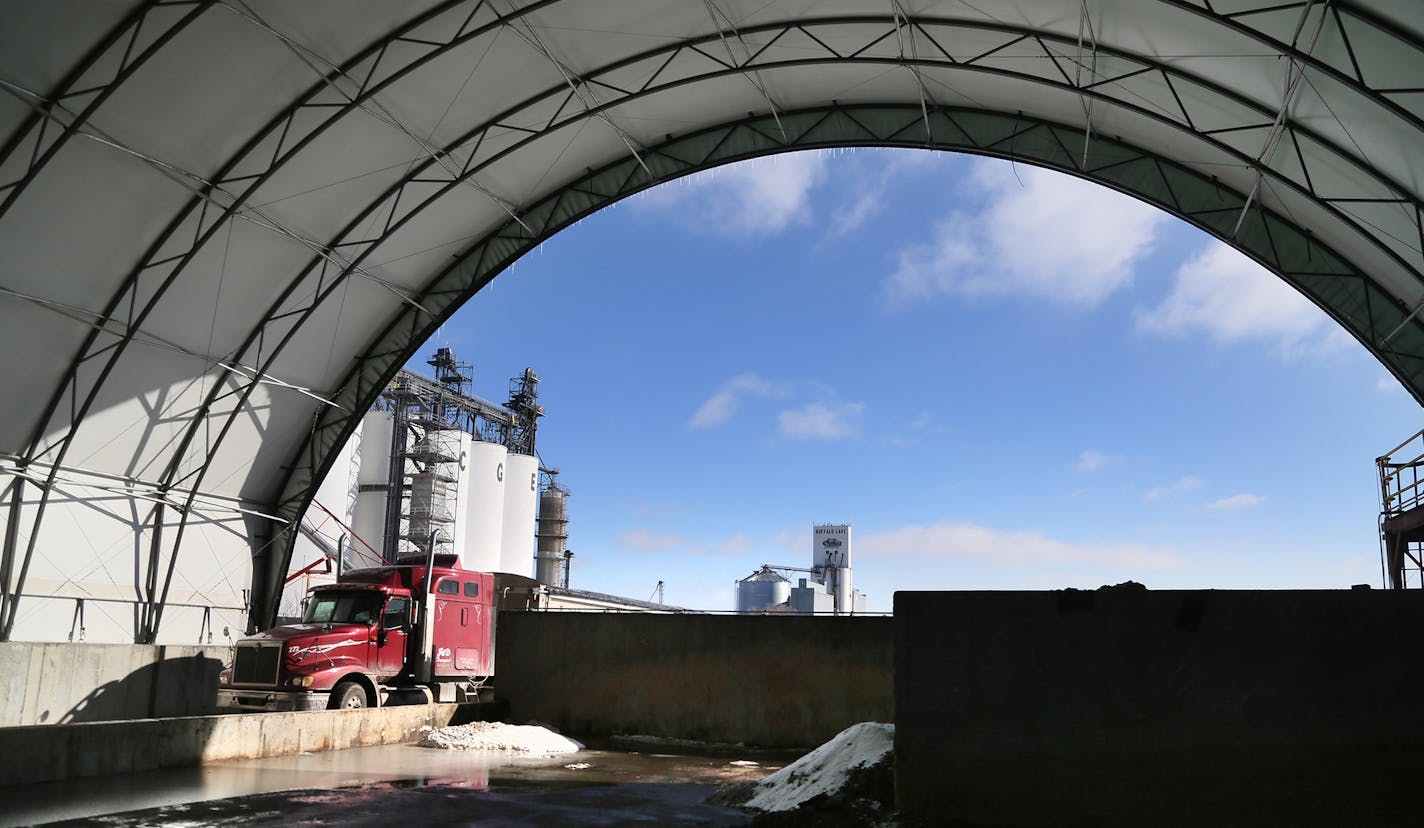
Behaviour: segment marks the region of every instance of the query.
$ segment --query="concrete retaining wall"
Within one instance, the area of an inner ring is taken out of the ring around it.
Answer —
[[[113,644],[0,642],[0,727],[196,715],[215,712],[217,675],[228,658],[228,647],[168,646]]]
[[[370,709],[234,715],[0,728],[0,779],[7,786],[164,768],[193,766],[212,761],[252,758],[414,741],[423,726],[440,727],[450,723],[462,707],[451,703]]]
[[[500,697],[509,700],[511,721],[538,720],[574,734],[597,735],[623,733],[780,747],[816,747],[852,723],[893,719],[892,619],[876,617],[838,618],[827,617],[602,614],[590,613],[505,613],[500,616],[496,684]]]
[[[1424,620],[1421,595],[1373,591],[1221,592],[1114,591],[1045,593],[896,593],[895,602],[896,787],[899,806],[910,817],[993,825],[1409,824],[1417,819],[1417,769],[1424,758],[1424,719],[1417,715],[1424,670],[1416,645]]]

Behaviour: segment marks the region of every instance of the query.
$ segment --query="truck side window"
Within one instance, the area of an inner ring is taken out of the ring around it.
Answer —
[[[453,579],[448,579],[440,582],[437,589],[437,593],[442,594],[459,594],[460,589],[459,582]]]
[[[390,598],[386,606],[382,626],[386,629],[400,629],[408,626],[409,606],[409,599],[403,598]]]
[[[464,582],[464,595],[467,597],[479,597],[479,582]]]

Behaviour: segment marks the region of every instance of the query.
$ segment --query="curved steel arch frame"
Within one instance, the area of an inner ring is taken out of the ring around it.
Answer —
[[[416,181],[478,188],[511,216],[416,295],[401,295],[402,310],[346,377],[334,402],[351,410],[320,409],[314,432],[288,471],[277,505],[291,527],[335,448],[388,376],[440,321],[527,249],[584,214],[657,182],[742,158],[804,148],[859,145],[938,147],[1007,157],[1061,169],[1136,195],[1226,239],[1284,277],[1354,333],[1417,397],[1424,401],[1424,329],[1410,295],[1424,279],[1424,206],[1409,182],[1373,166],[1362,152],[1289,116],[1290,95],[1277,110],[1167,60],[1090,41],[1089,53],[1117,59],[1116,73],[1087,68],[1081,33],[1074,53],[1071,33],[1016,27],[988,15],[907,13],[893,4],[863,13],[778,20],[737,27],[707,3],[711,28],[583,71],[532,95],[511,105],[442,148],[418,142],[423,160],[330,239],[303,239],[276,223],[260,224],[304,244],[313,254],[308,264],[291,275],[265,315],[251,320],[246,339],[230,360],[216,359],[220,374],[156,484],[161,495],[147,522],[152,528],[144,597],[144,635],[156,634],[191,504],[229,429],[297,330],[351,276],[374,278],[360,268],[367,255],[440,196],[407,207],[406,186]],[[51,455],[50,483],[101,386],[148,314],[223,225],[250,213],[267,220],[247,199],[318,133],[339,124],[385,86],[472,38],[508,27],[558,65],[529,20],[572,0],[534,0],[473,25],[488,0],[441,0],[344,61],[316,69],[316,80],[207,179],[184,172],[195,193],[112,296],[62,382],[56,384],[24,454],[28,461]],[[1229,14],[1185,0],[1156,0],[1155,5],[1208,20],[1302,70],[1306,67],[1370,106],[1372,112],[1424,132],[1424,120],[1405,104],[1417,90],[1368,83],[1350,37],[1367,30],[1420,52],[1418,37],[1350,1],[1297,0]],[[0,153],[13,154],[33,138],[33,157],[18,181],[0,185],[1,215],[66,139],[87,134],[89,115],[168,39],[210,8],[237,9],[214,0],[148,0],[116,26],[47,100],[31,100],[35,113]],[[519,146],[578,122],[600,117],[620,134],[632,155],[530,205],[511,207],[481,187],[474,177],[497,156],[481,155],[484,134],[552,100],[559,111]],[[1166,128],[1187,132],[1256,176],[1257,187],[1278,187],[1318,206],[1356,238],[1331,237],[1357,260],[1352,264],[1262,205],[1252,192],[1231,191],[1207,176],[1116,142],[1096,131],[1089,109],[1096,100]],[[747,78],[771,107],[768,115],[701,131],[651,147],[636,146],[615,122],[621,103],[696,81],[739,74]],[[783,111],[759,80],[763,71],[855,62],[903,67],[914,73],[919,105],[871,105]],[[938,105],[933,95],[952,90],[941,76],[928,86],[921,71],[933,68],[1006,77],[1082,98],[1088,129]],[[1323,59],[1256,24],[1259,11],[1292,13],[1341,38],[1348,58]],[[268,614],[292,543],[288,531],[265,543],[254,539],[254,620]],[[107,52],[128,49],[128,34],[150,18],[168,27],[154,45],[125,59],[97,86],[74,91],[85,67]],[[690,50],[715,63],[715,69],[665,84],[657,67],[641,86],[622,88],[617,72],[658,55],[660,68]],[[1226,129],[1202,131],[1177,92],[1182,81],[1240,110],[1239,120]],[[973,57],[953,56],[935,38],[957,28],[1005,35],[1005,44]],[[1341,164],[1361,186],[1339,198],[1316,190],[1302,145],[1308,145],[1312,162]],[[1222,134],[1266,128],[1300,164],[1236,149]],[[1021,43],[1035,47],[1055,73],[1048,77],[993,64],[995,52]],[[386,48],[447,11],[456,25],[394,63]],[[874,26],[862,47],[838,51],[815,37],[819,27],[846,23]],[[1153,108],[1118,84],[1141,75],[1163,86],[1181,110]],[[824,52],[780,61],[768,51],[783,35],[798,30]],[[1353,208],[1370,202],[1410,218],[1394,237]],[[180,461],[208,421],[225,420],[200,462],[186,467]],[[19,572],[23,584],[51,486],[37,482],[42,494]],[[9,584],[19,522],[7,521],[0,581]],[[65,398],[78,413],[48,444],[45,432]],[[370,238],[357,229],[363,218],[390,208],[385,230]],[[0,640],[14,621],[14,602],[0,594]],[[294,130],[298,113],[318,107],[331,114]],[[578,87],[610,91],[616,100],[589,103]],[[102,367],[91,384],[79,380],[79,368],[91,360]],[[278,132],[278,151],[260,163],[251,161]],[[1395,271],[1396,284],[1378,283],[1373,267]],[[21,482],[9,490],[12,516],[19,514]],[[160,282],[140,303],[138,281]],[[752,34],[771,40],[753,50],[742,38]],[[339,91],[342,105],[328,109],[327,89]],[[167,577],[159,584],[163,547],[168,546]],[[875,47],[900,40],[899,57]],[[735,55],[727,42],[740,42],[745,54]],[[171,242],[192,230],[192,244]]]
[[[1083,129],[992,111],[940,108],[926,113],[911,104],[825,107],[754,117],[681,137],[647,149],[641,160],[628,158],[594,171],[538,202],[465,251],[416,298],[430,315],[406,306],[358,359],[333,401],[339,406],[324,407],[285,482],[274,513],[288,521],[254,559],[252,627],[271,624],[296,535],[293,529],[334,456],[389,379],[435,330],[465,302],[523,255],[564,228],[606,206],[658,183],[724,164],[787,151],[863,146],[953,150],[1029,163],[1082,177],[1141,199],[1192,224],[1237,248],[1297,288],[1347,329],[1401,380],[1424,372],[1424,332],[1413,326],[1399,331],[1392,343],[1380,344],[1408,319],[1409,311],[1348,262],[1282,217],[1209,177],[1145,150],[1100,136],[1094,139],[1092,163],[1083,166],[1075,149],[1083,144]],[[1247,218],[1236,228],[1243,208]]]

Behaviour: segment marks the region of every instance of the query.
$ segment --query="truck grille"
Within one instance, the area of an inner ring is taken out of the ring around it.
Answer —
[[[255,644],[237,644],[232,680],[234,684],[257,684],[274,687],[277,683],[282,648],[280,644],[265,645]]]

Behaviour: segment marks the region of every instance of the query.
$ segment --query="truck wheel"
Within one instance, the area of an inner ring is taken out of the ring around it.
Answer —
[[[368,707],[365,689],[359,683],[352,681],[346,681],[338,684],[331,693],[328,708],[333,709],[356,709]]]

